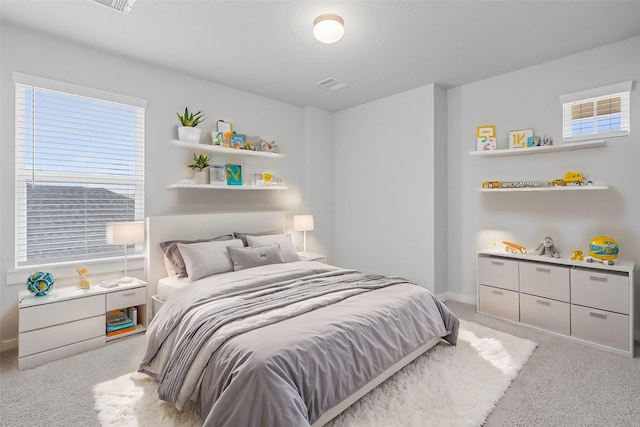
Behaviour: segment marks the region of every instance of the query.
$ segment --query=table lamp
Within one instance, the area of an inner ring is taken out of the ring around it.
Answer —
[[[144,221],[137,221],[133,222],[124,222],[110,223],[106,224],[106,240],[108,244],[117,245],[124,245],[124,277],[119,279],[119,283],[128,283],[132,281],[132,278],[127,276],[127,245],[145,242],[144,241]]]
[[[314,226],[313,215],[294,215],[293,220],[293,227],[295,231],[303,231],[303,252],[306,252],[306,231],[310,231],[314,230]]]

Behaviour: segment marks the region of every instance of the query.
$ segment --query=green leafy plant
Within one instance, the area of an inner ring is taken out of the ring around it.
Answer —
[[[179,119],[182,126],[191,127],[196,127],[197,125],[205,120],[205,118],[200,111],[193,113],[189,113],[188,108],[185,108],[184,116],[179,114],[180,113],[176,113]]]
[[[210,159],[208,155],[200,153],[199,155],[198,155],[194,153],[193,162],[187,166],[194,170],[197,169],[201,171],[206,168],[210,166],[210,162],[209,164]]]

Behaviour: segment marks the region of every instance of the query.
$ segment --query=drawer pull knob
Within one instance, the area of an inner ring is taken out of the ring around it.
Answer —
[[[134,296],[135,294],[135,292],[126,292],[128,293],[123,293],[122,296],[125,297]]]
[[[549,273],[551,272],[551,269],[549,268],[545,268],[538,267],[537,266],[536,271],[542,272]]]
[[[492,290],[492,293],[495,294],[499,295],[503,295],[503,292],[502,291]]]
[[[504,265],[504,262],[498,261],[492,261],[492,264],[497,265]]]
[[[607,317],[607,315],[605,314],[603,314],[591,312],[588,314],[592,317],[600,318],[602,319],[606,319]]]
[[[547,306],[551,306],[551,302],[538,299],[536,299],[536,302],[539,304]]]
[[[591,275],[589,278],[594,281],[607,282],[607,277],[605,276],[595,276]]]

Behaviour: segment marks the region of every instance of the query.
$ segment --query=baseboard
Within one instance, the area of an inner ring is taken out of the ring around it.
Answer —
[[[12,339],[4,340],[0,342],[0,352],[7,350],[14,349],[18,347],[18,341],[17,337]]]
[[[476,297],[467,295],[449,292],[445,292],[437,296],[441,301],[451,300],[463,303],[470,304],[476,304]]]

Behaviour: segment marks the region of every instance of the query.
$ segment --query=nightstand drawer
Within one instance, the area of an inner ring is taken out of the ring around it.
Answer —
[[[625,315],[584,307],[571,305],[571,335],[574,337],[619,349],[629,351],[629,318]]]
[[[146,304],[146,286],[132,288],[115,292],[111,292],[106,295],[106,311],[114,310],[118,309]]]
[[[517,261],[496,257],[480,257],[478,260],[478,278],[479,284],[484,285],[517,291],[518,289],[518,263]]]
[[[493,315],[515,321],[519,321],[519,301],[517,292],[496,288],[479,285],[478,306],[478,311],[484,313]]]
[[[571,303],[624,314],[629,314],[629,276],[624,274],[609,272],[604,273],[591,269],[574,268],[571,272]]]
[[[76,343],[94,338],[101,337],[104,339],[105,331],[105,316],[103,312],[102,315],[46,328],[26,332],[19,334],[19,357],[22,357]]]
[[[524,262],[520,262],[519,266],[520,292],[566,302],[570,302],[570,267],[556,266],[540,263]]]
[[[60,324],[104,314],[105,299],[104,295],[96,295],[87,297],[27,307],[19,309],[19,332],[24,332],[49,326]]]
[[[550,299],[524,294],[520,294],[520,322],[526,324],[566,335],[570,335],[570,305],[567,303]]]

